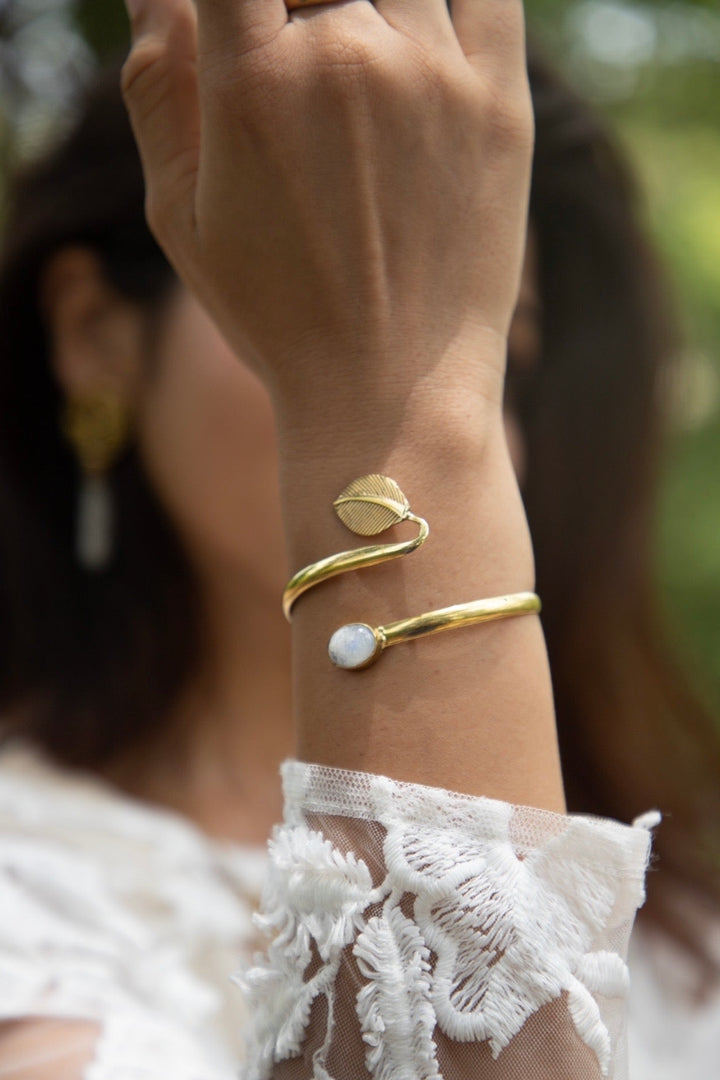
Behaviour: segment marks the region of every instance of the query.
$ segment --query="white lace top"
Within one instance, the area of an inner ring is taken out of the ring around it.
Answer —
[[[93,1044],[71,1076],[81,1080],[367,1080],[464,1080],[480,1076],[505,1080],[626,1080],[627,1072],[624,1018],[628,982],[625,955],[635,910],[641,904],[653,814],[631,827],[596,818],[564,816],[363,775],[288,762],[284,769],[286,816],[266,852],[210,841],[185,820],[132,801],[94,780],[68,774],[17,746],[0,754],[0,1020],[42,1019],[90,1022]],[[60,1076],[60,1072],[33,1072],[32,1050],[17,1051],[0,1026],[0,1077]],[[53,1040],[36,1051],[38,1064],[52,1054]],[[263,915],[252,921],[264,883]],[[263,931],[266,952],[254,958]],[[650,1070],[632,1080],[659,1080]]]

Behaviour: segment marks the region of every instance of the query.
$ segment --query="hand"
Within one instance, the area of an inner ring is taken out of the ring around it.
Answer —
[[[282,0],[198,0],[197,17],[191,0],[128,0],[134,14],[134,44],[124,69],[124,90],[145,167],[150,225],[182,277],[205,303],[236,350],[262,373],[280,409],[322,393],[335,399],[403,400],[417,391],[456,387],[465,395],[471,387],[499,407],[502,397],[505,339],[516,298],[525,233],[532,136],[531,108],[525,70],[522,9],[519,0],[455,0],[452,25],[444,0],[352,0],[288,13]]]
[[[346,482],[366,471],[393,475],[431,524],[432,538],[415,561],[344,576],[308,594],[293,617],[294,707],[301,758],[553,808],[563,805],[551,688],[540,622],[532,616],[439,638],[427,652],[404,645],[357,681],[330,666],[324,651],[331,631],[367,611],[375,624],[464,600],[535,587],[530,537],[504,439],[501,411],[506,337],[517,294],[525,235],[532,134],[520,0],[454,0],[452,23],[443,0],[353,0],[287,13],[282,0],[197,0],[197,25],[191,0],[127,0],[134,9],[135,43],[124,69],[124,88],[144,162],[150,223],[178,271],[204,302],[242,358],[257,368],[273,394],[279,423],[283,501],[290,565],[297,567],[348,544],[329,507]]]

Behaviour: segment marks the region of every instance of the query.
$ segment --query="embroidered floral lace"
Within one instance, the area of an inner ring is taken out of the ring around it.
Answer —
[[[628,983],[625,954],[634,915],[643,898],[651,816],[635,828],[600,819],[565,816],[354,773],[290,763],[285,768],[286,819],[270,844],[271,868],[261,923],[271,939],[266,959],[248,972],[243,981],[254,1007],[247,1080],[465,1080],[471,1076],[502,1080],[625,1080],[624,1002]]]
[[[229,980],[253,949],[248,890],[252,853],[212,845],[189,825],[86,783],[64,779],[56,771],[0,769],[0,907],[0,1076],[20,1080],[358,1080],[627,1080],[625,1040],[626,946],[637,906],[641,904],[653,814],[631,827],[596,818],[564,816],[353,773],[288,762],[284,769],[286,815],[273,838],[260,922],[268,948],[239,975],[246,997]]]

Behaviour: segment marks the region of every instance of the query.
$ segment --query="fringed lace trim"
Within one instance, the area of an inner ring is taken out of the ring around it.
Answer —
[[[578,1037],[595,1053],[603,1077],[612,1075],[613,1035],[604,1020],[598,998],[624,998],[628,983],[624,957],[606,945],[618,928],[628,927],[644,898],[643,881],[649,850],[649,820],[634,828],[597,818],[564,816],[392,781],[385,778],[291,763],[285,766],[286,820],[271,844],[271,876],[261,921],[271,940],[268,956],[243,978],[257,1015],[248,1080],[268,1080],[274,1063],[302,1054],[312,1005],[319,995],[326,997],[326,1027],[313,1058],[315,1079],[326,1080],[335,1022],[335,985],[341,963],[354,962],[357,989],[355,1009],[367,1070],[375,1080],[442,1080],[433,1039],[437,1027],[451,1040],[486,1042],[496,1059],[537,1010],[563,996]],[[385,875],[377,886],[362,855],[364,834],[368,852],[381,843]],[[322,820],[324,833],[310,827],[308,820]],[[350,836],[357,851],[343,854]],[[342,819],[355,819],[345,832]],[[341,839],[342,851],[327,834]]]

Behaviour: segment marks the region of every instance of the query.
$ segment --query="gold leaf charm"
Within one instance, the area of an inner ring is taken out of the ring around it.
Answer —
[[[366,536],[375,535],[408,518],[410,511],[409,502],[395,481],[388,477],[378,474],[370,474],[357,479],[348,485],[337,498],[333,505],[338,518],[354,533]]]

